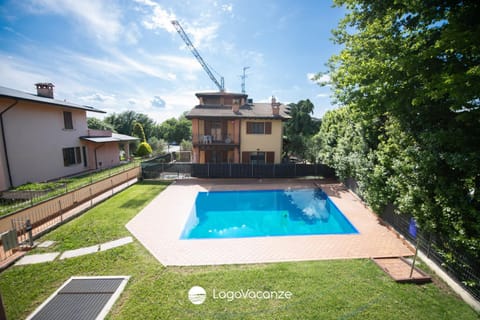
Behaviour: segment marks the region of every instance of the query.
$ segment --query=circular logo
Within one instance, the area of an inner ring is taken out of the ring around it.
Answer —
[[[193,286],[189,291],[188,293],[188,297],[191,302],[196,305],[202,304],[206,299],[206,293],[205,289],[199,286]]]

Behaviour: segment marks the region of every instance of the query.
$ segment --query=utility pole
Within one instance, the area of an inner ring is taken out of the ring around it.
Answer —
[[[243,75],[241,76],[242,82],[241,86],[242,90],[242,93],[245,93],[246,92],[245,87],[245,80],[247,76],[245,72],[246,70],[250,68],[250,67],[246,66],[248,67],[243,67]]]

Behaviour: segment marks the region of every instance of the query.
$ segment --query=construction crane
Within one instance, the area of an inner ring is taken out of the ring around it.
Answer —
[[[224,78],[220,76],[220,83],[213,74],[208,66],[200,55],[199,53],[193,45],[191,41],[180,24],[177,20],[172,20],[171,23],[182,38],[187,46],[203,68],[221,92],[225,92],[224,85]]]

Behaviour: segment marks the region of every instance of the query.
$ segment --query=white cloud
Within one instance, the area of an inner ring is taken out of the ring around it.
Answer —
[[[211,18],[208,18],[202,14],[199,14],[199,18],[195,21],[191,22],[179,22],[194,46],[198,49],[199,48],[208,46],[217,36],[217,31],[220,25],[210,22]],[[134,0],[138,3],[150,8],[151,12],[147,12],[141,24],[148,30],[163,30],[175,34],[176,30],[172,24],[172,20],[177,20],[176,16],[174,12],[166,9],[159,4],[150,0]],[[229,12],[233,11],[233,6],[229,5],[222,6],[222,10]]]
[[[317,83],[315,84],[325,85],[329,86],[331,81],[330,75],[328,74],[323,74],[319,76],[319,74],[317,73],[307,73],[307,79],[312,82]]]
[[[156,60],[168,67],[178,69],[182,69],[188,71],[197,71],[201,70],[201,66],[195,58],[191,58],[169,55],[160,55],[156,56],[151,56],[151,58]]]
[[[164,100],[159,96],[154,96],[152,100],[149,102],[151,102],[151,106],[157,108],[165,108],[166,104],[165,100]]]
[[[56,68],[51,68],[48,63],[44,63],[40,60],[36,61],[19,57],[11,57],[0,54],[0,75],[0,85],[11,88],[27,92],[36,93],[34,83],[39,82],[51,82],[55,84],[54,96],[58,99],[68,99],[75,103],[74,92],[85,91],[89,89],[85,80],[84,82],[81,74],[71,74],[70,69]],[[48,58],[48,54],[42,55]],[[68,71],[67,75],[64,70]]]
[[[231,13],[233,10],[233,4],[229,3],[231,4],[223,4],[221,7],[223,11]]]
[[[219,25],[215,23],[207,26],[197,27],[199,26],[193,26],[187,25],[185,31],[189,36],[193,44],[197,49],[205,46],[209,46],[217,36],[217,32]]]
[[[95,93],[93,94],[81,97],[79,97],[79,99],[84,101],[91,102],[103,102],[101,103],[111,102],[115,101],[115,95],[106,95],[99,93]]]
[[[329,98],[330,96],[330,94],[326,93],[321,93],[319,94],[315,97],[322,98]]]
[[[331,80],[330,75],[328,74],[324,74],[320,76],[317,80],[318,82],[325,83],[329,83]]]
[[[92,0],[31,0],[32,7],[28,9],[37,14],[55,13],[80,22],[82,31],[87,30],[92,35],[102,41],[107,41],[111,42],[116,41],[123,31],[122,24],[120,20],[121,16],[121,12],[112,2]]]
[[[143,61],[137,57],[135,58],[130,57],[113,48],[109,49],[110,56],[103,58],[97,58],[86,56],[76,55],[76,59],[83,60],[91,69],[97,69],[97,73],[100,72],[109,73],[118,77],[121,74],[142,74],[156,78],[166,80],[172,80],[176,77],[174,73],[168,73],[163,70],[157,65]]]
[[[138,43],[138,39],[142,36],[141,35],[138,25],[134,23],[130,23],[127,28],[124,35],[125,35],[125,38],[128,44],[133,45],[137,44]]]
[[[152,9],[152,13],[142,21],[143,26],[148,29],[151,30],[161,29],[166,31],[170,33],[174,33],[176,31],[174,27],[171,23],[172,20],[176,20],[175,14],[173,12],[169,12],[157,3],[150,0],[134,0],[138,3],[142,4],[151,8]]]

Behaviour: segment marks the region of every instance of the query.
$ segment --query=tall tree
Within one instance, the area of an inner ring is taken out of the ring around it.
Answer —
[[[143,126],[140,122],[136,121],[134,121],[133,129],[132,131],[132,135],[134,134],[141,139],[142,142],[146,142],[147,141]]]
[[[88,119],[87,117],[87,122],[88,128],[92,129],[101,130],[106,130],[114,132],[115,131],[112,125],[101,120],[97,118],[89,117]]]
[[[180,143],[184,140],[191,141],[191,121],[186,118],[184,113],[178,119],[174,118],[169,119],[161,123],[158,127],[158,133],[159,137],[169,142],[173,142]]]
[[[287,154],[295,155],[301,158],[305,158],[306,154],[307,144],[310,137],[318,131],[319,127],[319,122],[314,120],[311,116],[314,110],[314,104],[308,99],[306,100],[301,100],[297,103],[293,103],[289,104],[291,118],[285,124],[285,130],[286,142],[284,146],[284,149]]]
[[[153,119],[149,118],[147,115],[130,110],[118,114],[114,113],[108,116],[104,120],[104,122],[111,125],[118,133],[130,135],[134,129],[135,122],[138,122],[142,124],[144,131],[147,140],[154,135],[154,130],[156,125]]]
[[[364,184],[364,192],[377,209],[392,201],[400,210],[414,215],[423,229],[445,236],[453,246],[460,246],[478,256],[480,251],[480,44],[479,2],[475,0],[382,1],[368,0],[337,0],[335,4],[345,6],[349,11],[334,32],[334,40],[345,48],[330,60],[329,69],[336,100],[355,114],[361,143],[352,139],[352,147],[359,148],[365,147],[372,166],[371,171],[360,175],[358,170],[351,170]],[[349,161],[349,166],[355,169],[359,166]]]

